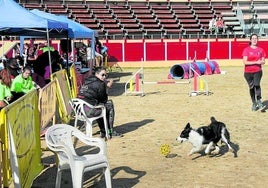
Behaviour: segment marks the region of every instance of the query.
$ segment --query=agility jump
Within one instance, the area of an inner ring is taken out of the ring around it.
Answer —
[[[143,80],[143,67],[141,68],[133,74],[133,76],[126,82],[125,87],[125,95],[132,94],[138,94],[142,96],[144,95]]]
[[[197,62],[193,61],[193,62],[182,64],[177,64],[171,67],[170,72],[167,77],[174,80],[166,81],[144,81],[144,72],[143,67],[136,71],[134,75],[126,82],[125,87],[125,95],[132,94],[144,96],[144,84],[156,84],[160,85],[169,84],[188,84],[193,83],[192,87],[189,92],[189,96],[196,96],[202,94],[209,95],[209,91],[208,84],[202,76],[203,75],[220,74],[220,70],[218,65],[216,61],[201,62]]]
[[[143,67],[142,67],[134,73],[132,77],[126,82],[125,87],[125,95],[131,94],[144,96],[145,95],[144,90],[144,85],[147,84],[155,84],[159,85],[174,84],[188,84],[190,83],[190,79],[177,81],[172,80],[168,81],[167,80],[163,81],[144,81],[144,71]]]
[[[209,95],[208,84],[205,79],[200,76],[204,75],[219,74],[221,73],[218,63],[215,61],[210,61],[207,53],[205,62],[197,62],[196,59],[196,51],[194,58],[192,62],[181,64],[176,64],[172,66],[168,75],[168,79],[174,79],[170,81],[144,81],[144,73],[143,66],[126,82],[125,87],[125,95],[130,94],[139,94],[144,97],[144,84],[191,84],[191,78],[193,78],[193,87],[194,88],[190,89],[189,96],[196,96],[202,94]],[[179,80],[181,81],[173,81],[175,80]]]

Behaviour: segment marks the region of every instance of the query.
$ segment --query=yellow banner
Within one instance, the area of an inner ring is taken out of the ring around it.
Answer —
[[[33,181],[38,174],[43,170],[43,166],[41,162],[41,157],[40,134],[40,115],[38,109],[38,95],[36,90],[33,90],[16,101],[4,108],[6,116],[6,121],[5,126],[10,125],[11,131],[13,138],[17,164],[16,168],[18,169],[19,173],[17,174],[19,181],[20,186],[24,188],[28,188],[32,186]],[[4,144],[7,145],[7,143]]]
[[[70,107],[69,100],[71,99],[71,95],[70,86],[67,73],[65,69],[63,69],[52,74],[52,80],[56,80],[57,86],[57,96],[59,104],[59,110],[61,118],[61,119],[64,123],[68,123],[70,121],[72,110],[71,105]]]
[[[72,99],[73,98],[77,97],[78,91],[77,78],[76,73],[76,69],[73,63],[69,70],[70,74],[71,88]]]
[[[8,149],[8,143],[7,130],[7,126],[5,126],[6,119],[5,112],[5,108],[3,108],[0,112],[0,129],[1,147],[1,159],[2,181],[4,187],[9,187],[10,182],[12,181],[12,177],[10,165]]]
[[[56,82],[55,80],[49,83],[39,91],[39,108],[41,119],[41,129],[45,128],[51,121],[52,120],[53,120],[53,124],[55,124],[56,110],[56,104],[57,100],[56,93]]]

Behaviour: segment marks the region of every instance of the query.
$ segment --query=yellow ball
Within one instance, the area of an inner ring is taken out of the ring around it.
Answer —
[[[170,154],[170,146],[167,144],[162,144],[160,148],[160,153],[165,156],[168,156],[166,155]]]

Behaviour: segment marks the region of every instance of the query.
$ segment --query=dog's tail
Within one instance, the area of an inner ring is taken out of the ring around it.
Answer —
[[[225,128],[224,135],[227,140],[228,144],[230,143],[230,135],[229,131]]]
[[[211,121],[211,123],[214,123],[219,122],[215,119],[216,118],[212,116],[210,119]]]

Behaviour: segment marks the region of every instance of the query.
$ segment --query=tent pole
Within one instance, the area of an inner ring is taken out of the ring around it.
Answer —
[[[24,54],[24,43],[25,37],[24,36],[20,36],[20,56],[23,57],[23,67],[25,67],[27,63],[27,54]]]
[[[1,36],[2,44],[2,56],[1,58],[3,61],[4,57],[4,36]]]
[[[93,62],[95,59],[95,34],[93,34],[93,36],[91,40],[91,49],[93,53],[91,53],[93,56],[93,61],[90,61],[90,68],[89,66],[90,70],[90,75],[92,75],[93,63]]]
[[[76,62],[77,61],[75,57],[74,50],[74,40],[71,40],[71,53],[73,60],[73,62]]]
[[[20,36],[20,56],[22,57],[23,56],[24,48],[24,37],[22,36]]]
[[[67,71],[69,68],[69,48],[70,50],[69,42],[69,38],[67,35],[67,46],[66,59],[67,64],[66,67]]]
[[[46,28],[47,38],[48,50],[49,48],[48,53],[49,60],[50,72],[50,78],[51,80],[52,70],[51,55],[50,46],[49,36],[49,32],[48,28]]]

